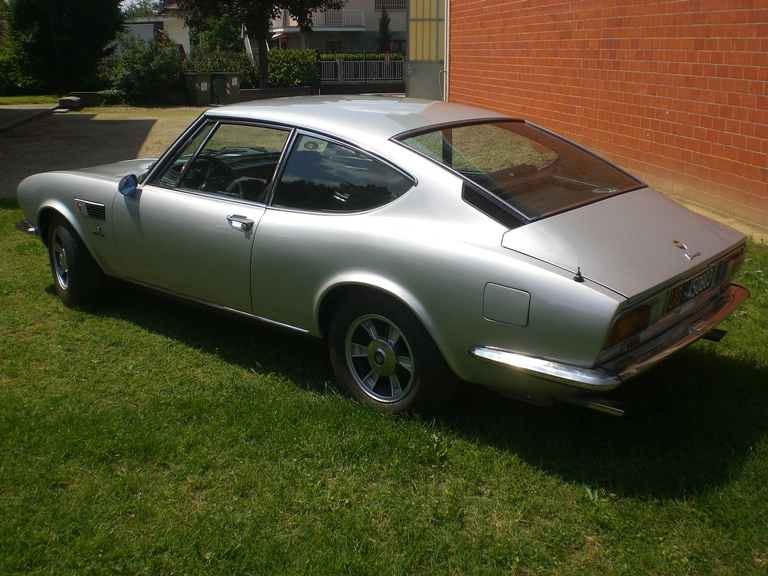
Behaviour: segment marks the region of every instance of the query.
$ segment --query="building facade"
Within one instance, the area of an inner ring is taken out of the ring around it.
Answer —
[[[410,0],[407,17],[408,50],[407,48],[406,90],[409,95],[414,97],[441,100],[446,99],[447,92],[446,57],[449,52],[446,31],[446,15],[450,8],[450,0]]]
[[[125,30],[146,41],[150,41],[162,32],[165,37],[180,45],[185,56],[190,55],[190,40],[189,31],[184,21],[183,16],[175,3],[165,6],[153,16],[132,18],[125,23]]]
[[[659,190],[722,211],[763,226],[768,226],[768,4],[765,0],[516,0],[503,2],[487,0],[447,0],[446,99],[493,109],[525,118],[564,135],[614,161]]]
[[[283,10],[281,16],[272,22],[273,42],[276,47],[287,49],[310,49],[325,53],[345,53],[378,52],[379,20],[385,9],[390,19],[389,28],[393,35],[389,51],[400,52],[405,49],[406,15],[407,0],[348,0],[343,9],[313,12],[313,28],[311,33],[301,33],[296,22],[287,11]]]

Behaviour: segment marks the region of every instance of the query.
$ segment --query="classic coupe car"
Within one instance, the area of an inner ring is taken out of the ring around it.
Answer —
[[[339,384],[359,401],[387,412],[436,409],[448,402],[460,380],[481,384],[500,393],[544,405],[558,399],[621,415],[622,409],[605,394],[699,338],[721,338],[715,327],[750,294],[730,279],[744,260],[745,236],[732,228],[691,212],[606,161],[537,125],[496,113],[449,103],[386,97],[306,97],[255,102],[216,108],[204,112],[158,160],[134,160],[95,168],[33,175],[19,184],[18,198],[28,222],[48,247],[55,289],[65,305],[74,307],[100,295],[105,274],[326,340]]]

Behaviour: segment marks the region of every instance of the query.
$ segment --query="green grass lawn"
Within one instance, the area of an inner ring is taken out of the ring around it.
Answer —
[[[322,342],[167,301],[114,281],[104,302],[82,310],[65,309],[55,296],[43,244],[13,227],[22,217],[12,201],[0,203],[0,574],[586,574],[767,574],[768,566],[768,248],[752,245],[740,279],[753,295],[723,326],[730,334],[719,344],[700,342],[620,391],[619,399],[633,406],[621,420],[568,405],[538,408],[468,387],[448,410],[435,419],[384,416],[361,407],[338,393]]]
[[[59,97],[54,95],[43,95],[41,96],[0,96],[0,105],[9,105],[32,104],[58,104],[59,100]]]

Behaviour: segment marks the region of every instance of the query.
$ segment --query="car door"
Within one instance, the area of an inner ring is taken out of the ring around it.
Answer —
[[[244,312],[251,313],[251,255],[254,234],[265,209],[265,197],[290,130],[234,123],[211,122],[204,125],[173,158],[162,167],[153,179],[131,196],[118,196],[113,207],[115,234],[124,277],[178,294]]]
[[[252,263],[253,311],[257,316],[302,329],[310,329],[314,318],[314,305],[321,285],[328,277],[343,269],[373,270],[387,263],[366,261],[367,248],[365,244],[376,236],[369,228],[376,223],[368,217],[370,213],[396,200],[415,185],[414,179],[388,163],[338,141],[298,131],[290,147],[290,152],[273,191],[270,206],[262,219],[255,240]]]

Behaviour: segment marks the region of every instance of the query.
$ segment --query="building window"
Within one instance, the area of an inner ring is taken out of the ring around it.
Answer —
[[[342,45],[341,41],[325,41],[325,53],[342,53]]]

